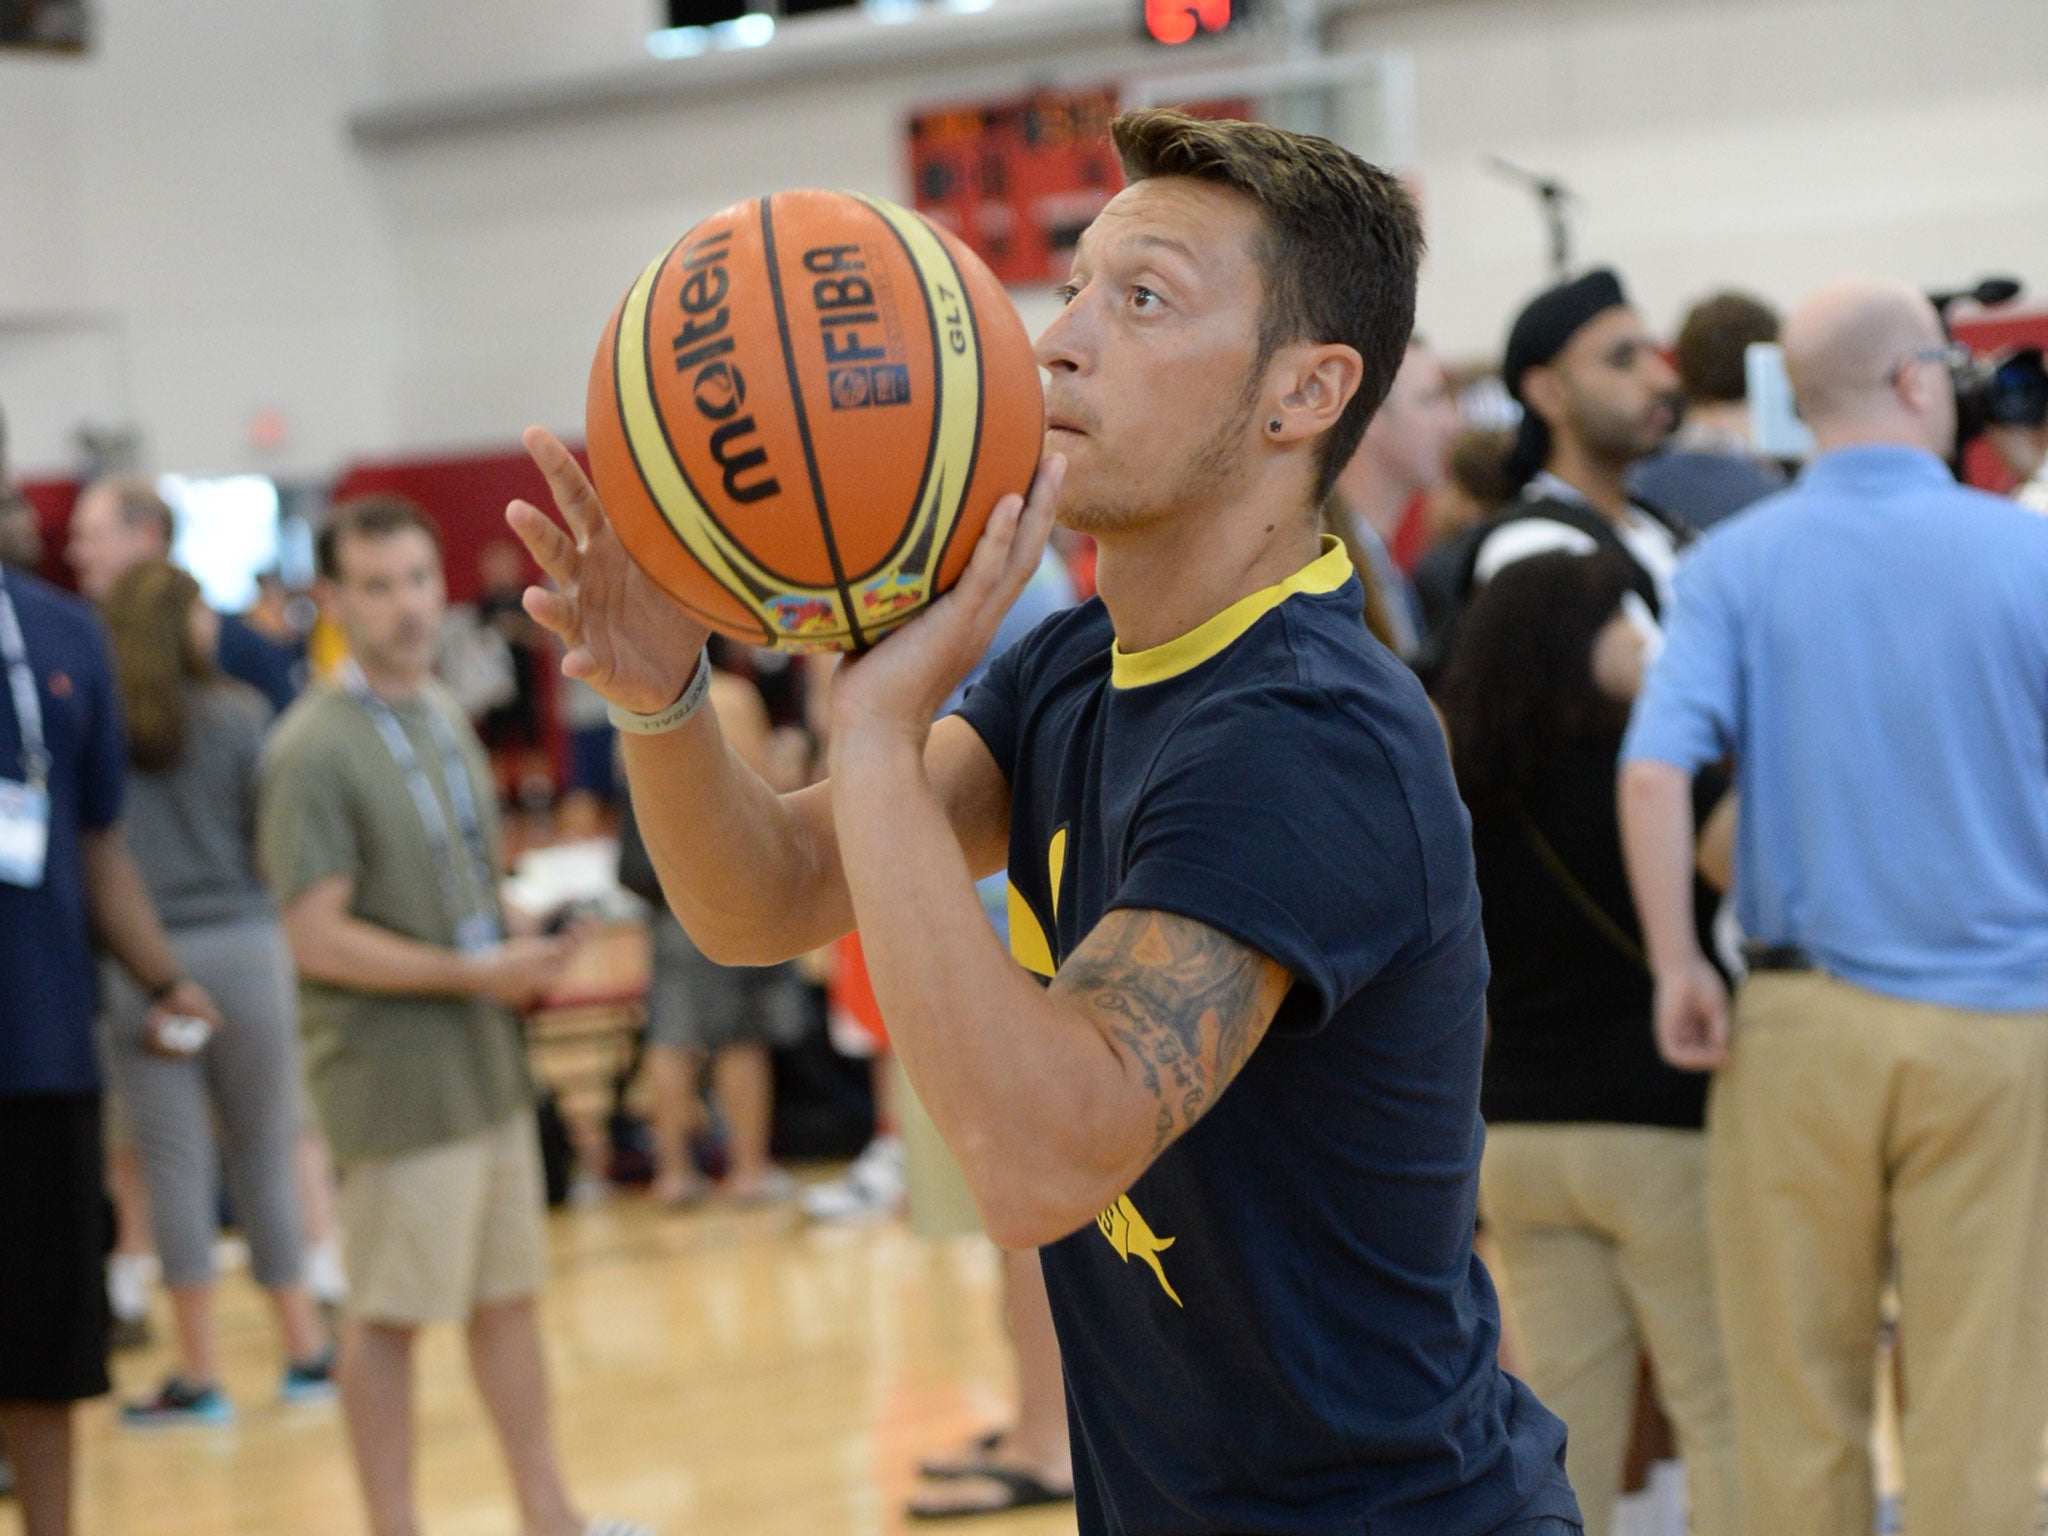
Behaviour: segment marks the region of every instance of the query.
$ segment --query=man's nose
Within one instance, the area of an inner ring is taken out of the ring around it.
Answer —
[[[1075,372],[1084,369],[1090,349],[1079,300],[1061,310],[1041,332],[1034,347],[1034,353],[1039,366],[1050,372]]]

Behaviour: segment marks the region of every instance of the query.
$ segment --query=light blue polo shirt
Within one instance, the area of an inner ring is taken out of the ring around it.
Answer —
[[[1623,761],[1658,760],[1692,771],[1732,753],[1743,800],[1736,865],[1738,918],[1753,940],[1801,946],[1829,971],[1875,992],[1981,1010],[2048,1010],[2048,518],[1957,484],[1935,456],[1904,446],[1839,449],[1814,461],[1795,485],[1714,528],[1679,571],[1665,650],[1651,670],[1624,746]]]

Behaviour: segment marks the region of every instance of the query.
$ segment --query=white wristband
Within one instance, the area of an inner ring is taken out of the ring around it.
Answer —
[[[703,653],[690,683],[676,702],[654,714],[641,714],[630,711],[614,703],[607,706],[610,722],[622,732],[644,735],[661,734],[678,728],[697,713],[708,695],[712,672],[707,653]]]

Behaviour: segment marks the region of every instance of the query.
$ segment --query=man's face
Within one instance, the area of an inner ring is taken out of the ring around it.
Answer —
[[[155,526],[147,521],[133,526],[124,521],[116,494],[105,486],[91,486],[81,496],[71,517],[66,553],[81,595],[94,604],[102,604],[122,574],[145,561],[169,557]]]
[[[1629,464],[1658,450],[1677,425],[1680,399],[1678,379],[1635,310],[1619,307],[1607,310],[1583,326],[1544,371],[1555,377],[1558,387],[1530,397],[1546,399],[1542,411],[1555,433],[1573,435],[1590,458],[1613,464]]]
[[[350,651],[368,672],[401,677],[424,677],[435,665],[445,604],[445,588],[439,555],[432,540],[419,529],[405,528],[384,535],[343,537],[336,550],[337,577],[325,586],[331,614],[348,639]]]
[[[1462,427],[1459,411],[1442,364],[1426,346],[1410,345],[1387,397],[1368,427],[1361,447],[1413,494],[1432,490],[1444,480],[1453,443]]]
[[[18,569],[33,571],[40,567],[44,553],[44,546],[34,508],[26,499],[15,493],[0,491],[0,563]]]
[[[1250,198],[1229,188],[1182,177],[1158,177],[1137,182],[1114,198],[1080,240],[1063,310],[1038,338],[1037,358],[1048,373],[1046,451],[1062,453],[1068,461],[1058,520],[1079,532],[1106,533],[1169,517],[1189,506],[1224,497],[1243,479],[1259,428],[1259,382],[1250,376],[1257,354],[1265,285],[1258,251],[1264,217]]]

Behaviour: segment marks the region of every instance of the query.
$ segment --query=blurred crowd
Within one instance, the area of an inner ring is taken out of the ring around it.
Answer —
[[[2038,351],[2000,357],[1996,392],[1920,293],[1873,278],[1831,282],[1782,318],[1740,291],[1706,296],[1661,336],[1612,271],[1593,270],[1531,298],[1493,365],[1452,369],[1421,336],[1320,514],[1357,569],[1365,624],[1429,686],[1470,815],[1492,970],[1481,1215],[1517,1369],[1570,1426],[1569,1468],[1591,1532],[1863,1532],[1881,1522],[1869,1447],[1880,1342],[1891,1348],[1913,1531],[2031,1531],[2048,1394],[2048,1327],[2037,1299],[2048,1232],[2048,410]],[[420,1327],[459,1323],[529,1532],[637,1531],[578,1511],[555,1460],[535,1312],[548,1175],[522,1018],[546,1000],[598,923],[575,903],[525,911],[502,899],[508,839],[612,838],[650,937],[639,1068],[587,1179],[633,1180],[665,1211],[797,1199],[812,1221],[899,1217],[910,1197],[913,1125],[853,939],[806,963],[738,970],[707,960],[667,911],[626,800],[602,699],[565,677],[520,600],[531,572],[515,543],[484,545],[475,604],[449,609],[434,510],[379,496],[330,509],[310,595],[267,581],[248,613],[219,615],[172,560],[174,514],[145,479],[96,480],[79,496],[58,563],[76,598],[41,581],[43,530],[0,466],[0,634],[10,677],[0,747],[0,1252],[44,1251],[0,1283],[0,1435],[35,1536],[68,1529],[70,1403],[108,1390],[104,1350],[146,1340],[156,1287],[168,1294],[175,1367],[121,1415],[129,1425],[229,1422],[214,1317],[222,1220],[239,1232],[276,1321],[280,1399],[341,1402],[374,1529],[411,1530],[411,1363]],[[1014,1421],[931,1464],[921,1512],[939,1516],[1071,1497],[1059,1363],[1035,1262],[1006,1264],[1020,1396]],[[721,644],[710,697],[728,742],[774,787],[798,790],[819,773],[828,665]],[[858,1102],[844,1173],[799,1191],[774,1155],[818,1070]],[[1091,592],[1087,541],[1061,534],[996,646]],[[1758,448],[1757,369],[1781,369],[1815,443],[1803,463]],[[1981,437],[2017,490],[2006,499],[1958,483],[1964,439]]]

